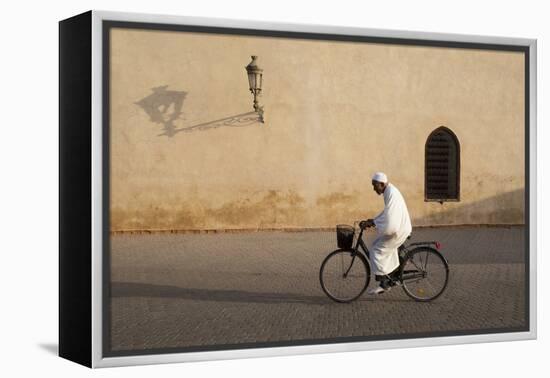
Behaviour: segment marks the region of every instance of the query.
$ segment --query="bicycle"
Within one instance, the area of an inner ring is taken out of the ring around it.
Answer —
[[[338,249],[328,254],[321,264],[319,275],[321,286],[326,295],[333,300],[340,303],[348,303],[354,301],[362,295],[369,285],[371,273],[370,262],[370,252],[362,238],[364,230],[368,227],[359,227],[360,231],[354,246],[355,230],[358,222],[354,222],[354,226],[344,225],[337,225],[337,239]],[[433,301],[441,295],[447,287],[449,276],[449,265],[446,259],[439,251],[441,247],[440,243],[435,241],[426,241],[400,245],[398,251],[400,263],[396,277],[388,276],[389,286],[401,286],[407,295],[416,301],[423,302]]]

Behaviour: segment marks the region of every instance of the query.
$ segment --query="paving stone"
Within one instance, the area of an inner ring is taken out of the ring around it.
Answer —
[[[415,230],[412,242],[422,240],[439,240],[443,246],[442,253],[449,259],[451,272],[449,284],[444,294],[434,302],[420,303],[413,301],[399,288],[375,297],[364,295],[352,304],[333,303],[322,291],[318,277],[320,264],[326,255],[336,248],[335,232],[265,232],[221,234],[178,234],[118,235],[112,237],[111,318],[111,342],[113,351],[141,350],[231,345],[247,343],[286,342],[356,337],[361,338],[440,332],[506,329],[525,326],[525,244],[523,227],[462,227],[458,228],[435,228]]]

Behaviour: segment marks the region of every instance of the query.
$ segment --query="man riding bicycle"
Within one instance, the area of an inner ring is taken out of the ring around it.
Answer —
[[[384,202],[384,210],[375,218],[360,222],[360,227],[364,228],[369,227],[376,227],[377,236],[372,245],[372,252],[371,256],[376,280],[380,282],[379,286],[367,289],[367,294],[381,294],[390,289],[390,285],[393,281],[391,277],[399,267],[398,247],[402,245],[411,233],[412,227],[408,210],[404,199],[401,193],[395,186],[388,182],[387,176],[383,172],[378,172],[373,175],[372,180],[373,190],[379,195],[383,194]]]

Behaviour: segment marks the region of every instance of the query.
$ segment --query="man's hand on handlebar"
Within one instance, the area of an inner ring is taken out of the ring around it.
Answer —
[[[364,220],[359,223],[359,227],[362,229],[365,229],[369,227],[374,227],[375,225],[373,219],[367,219],[369,220]]]

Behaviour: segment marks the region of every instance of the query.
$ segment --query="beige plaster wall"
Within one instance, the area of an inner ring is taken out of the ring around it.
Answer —
[[[120,29],[111,31],[111,230],[295,228],[329,227],[377,215],[384,203],[372,190],[370,183],[373,171],[383,170],[404,195],[415,225],[510,223],[524,223],[524,57],[522,53],[389,45]],[[461,201],[456,203],[428,203],[424,201],[424,144],[430,132],[443,124],[456,134],[461,144]],[[259,55],[259,64],[264,70],[264,92],[260,103],[265,106],[265,124],[251,121],[244,115],[233,121],[229,118],[252,111],[252,100],[244,67],[250,62],[250,55]]]

